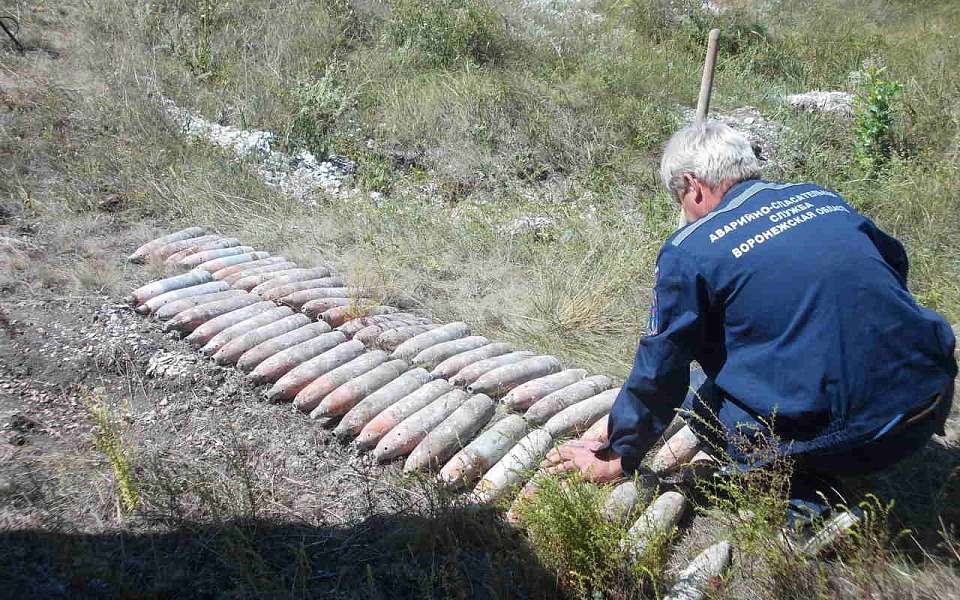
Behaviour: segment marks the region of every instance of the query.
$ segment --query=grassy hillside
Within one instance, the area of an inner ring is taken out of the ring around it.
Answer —
[[[9,2],[21,18],[24,39],[38,49],[71,48],[63,59],[2,54],[5,73],[31,69],[30,85],[10,86],[0,73],[5,106],[0,174],[0,222],[38,219],[61,255],[79,258],[75,270],[56,270],[10,245],[0,280],[3,290],[27,294],[39,288],[65,294],[119,293],[125,273],[90,240],[107,222],[126,233],[199,222],[303,262],[334,260],[355,282],[383,286],[387,302],[428,309],[440,320],[466,320],[482,335],[559,356],[566,363],[613,375],[625,375],[644,329],[657,249],[676,223],[675,209],[658,185],[656,167],[663,143],[695,101],[706,33],[713,26],[724,30],[712,109],[720,115],[750,105],[783,132],[767,146],[767,178],[812,181],[834,188],[906,245],[912,263],[909,286],[923,303],[960,322],[960,224],[957,192],[960,152],[960,4],[953,2],[783,0],[722,2],[722,14],[701,10],[700,3],[662,0],[501,2],[497,0],[289,0],[269,3],[256,0],[101,0],[85,2]],[[772,574],[742,573],[729,593],[736,597],[955,597],[960,565],[955,535],[960,523],[956,424],[951,438],[892,475],[857,485],[896,503],[889,516],[893,529],[910,528],[910,536],[868,537],[831,565],[784,562]],[[222,124],[276,132],[284,150],[344,155],[358,163],[356,198],[317,197],[312,205],[297,203],[260,182],[251,169],[206,144],[185,142],[156,103],[160,95]],[[569,589],[617,596],[656,591],[660,578],[640,576],[641,587],[597,589],[624,574],[613,568],[566,578],[563,570],[614,545],[623,530],[600,527],[595,539],[558,539],[593,523],[601,492],[558,492],[552,499],[587,515],[570,523],[543,523],[532,537],[557,543],[540,557]],[[871,72],[901,91],[890,101],[891,130],[871,134],[869,120],[795,111],[783,102],[784,95],[818,89],[848,91],[869,102]],[[550,217],[545,227],[512,233],[509,226],[519,217]],[[460,541],[455,537],[429,550],[444,555]],[[880,140],[886,150],[864,151],[864,139]],[[764,540],[773,532],[749,530],[742,539]],[[757,541],[756,559],[776,562]]]

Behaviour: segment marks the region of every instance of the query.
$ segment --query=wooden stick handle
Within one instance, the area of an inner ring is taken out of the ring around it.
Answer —
[[[720,29],[712,29],[709,33],[708,43],[697,106],[696,115],[696,122],[700,123],[705,120],[709,111],[712,88],[717,55],[718,51],[718,44],[720,33]]]

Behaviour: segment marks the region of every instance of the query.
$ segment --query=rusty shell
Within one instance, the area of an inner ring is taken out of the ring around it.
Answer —
[[[293,311],[287,307],[275,307],[263,311],[227,327],[215,335],[201,347],[200,352],[209,356],[213,355],[224,346],[239,337],[258,328],[278,321],[292,315]]]
[[[486,359],[504,355],[514,351],[512,344],[495,342],[481,346],[475,349],[457,354],[450,357],[441,362],[433,369],[432,373],[435,377],[450,378],[468,366],[475,363]]]
[[[309,413],[313,411],[325,397],[341,385],[371,370],[387,361],[387,354],[381,351],[372,351],[360,355],[348,362],[341,365],[318,377],[305,386],[294,398],[294,406],[302,412]]]
[[[456,410],[469,398],[469,394],[461,390],[455,389],[448,392],[408,417],[391,429],[378,443],[373,452],[374,459],[381,463],[409,454],[425,437],[428,433]]]
[[[329,268],[325,266],[320,267],[302,268],[292,269],[288,271],[279,273],[274,277],[259,284],[252,291],[259,294],[262,294],[274,288],[285,285],[298,282],[327,278],[334,275]]]
[[[609,377],[602,375],[598,375],[585,378],[550,394],[533,404],[524,414],[524,418],[533,425],[541,425],[554,415],[564,409],[614,386],[614,381]]]
[[[473,499],[480,504],[485,504],[497,501],[504,497],[513,489],[518,487],[527,481],[534,473],[540,462],[553,445],[553,438],[545,429],[535,429],[529,433],[508,451],[501,460],[485,473],[473,490]]]
[[[426,383],[388,407],[369,421],[362,429],[355,440],[355,444],[362,450],[370,449],[377,445],[381,439],[399,423],[445,394],[455,389],[445,380],[435,380]]]
[[[207,250],[229,248],[242,245],[239,240],[235,238],[223,238],[222,237],[200,244],[190,246],[171,255],[165,259],[165,265],[172,267],[177,265],[180,259],[195,253]]]
[[[167,321],[173,318],[178,314],[190,308],[218,301],[248,295],[240,290],[224,290],[226,291],[205,294],[194,296],[171,302],[157,309],[152,316],[157,319],[163,321]]]
[[[474,395],[468,399],[426,435],[408,456],[403,469],[406,473],[422,470],[435,470],[443,465],[469,442],[493,417],[497,404],[486,395]]]
[[[503,403],[511,410],[519,411],[527,409],[535,403],[550,394],[585,378],[587,373],[585,369],[567,369],[562,371],[526,382],[511,390],[503,399]]]
[[[498,397],[519,385],[544,376],[559,372],[562,368],[560,361],[552,356],[536,356],[516,363],[504,365],[483,374],[466,387],[472,393],[484,393]]]
[[[221,239],[223,237],[215,234],[207,234],[194,238],[176,241],[166,244],[155,249],[148,255],[148,259],[152,262],[165,262],[167,258],[185,249],[195,247],[199,247],[207,243]]]
[[[263,325],[241,334],[228,342],[213,354],[213,358],[216,363],[223,365],[236,363],[243,354],[261,343],[309,324],[311,319],[301,314],[292,314]]]
[[[433,368],[445,360],[459,354],[477,349],[491,343],[486,337],[480,336],[469,336],[458,339],[439,343],[423,350],[414,357],[413,362],[415,365],[429,368]]]
[[[248,381],[255,385],[277,382],[291,371],[313,359],[333,349],[347,341],[345,337],[338,332],[329,332],[317,336],[280,351],[259,363],[248,376]],[[304,386],[311,379],[306,379]],[[348,348],[342,352],[349,352]],[[295,392],[289,396],[292,398]]]
[[[326,295],[316,297],[351,297],[351,291],[360,291],[356,288],[351,288],[345,287],[342,278],[335,276],[329,276],[327,277],[315,278],[307,280],[292,282],[268,288],[254,293],[259,293],[268,299],[278,300],[289,295],[300,291],[325,289],[331,291]]]
[[[247,264],[270,257],[270,253],[263,251],[256,251],[252,252],[243,253],[222,257],[201,263],[195,268],[208,271],[212,274],[225,268]]]
[[[619,392],[619,387],[601,393],[568,407],[551,417],[543,426],[555,438],[572,433],[576,434],[583,433],[595,422],[609,413]]]
[[[400,326],[392,329],[388,329],[379,335],[374,343],[375,346],[387,351],[391,352],[404,342],[422,333],[440,327],[440,324],[425,324],[421,325]]]
[[[473,382],[486,373],[504,366],[524,361],[535,356],[534,352],[526,351],[515,351],[475,362],[465,367],[456,373],[450,380],[454,385],[465,387]]]
[[[202,236],[206,234],[206,230],[202,227],[190,227],[160,237],[145,243],[136,249],[132,254],[127,257],[128,262],[139,263],[145,262],[146,257],[155,250],[169,243],[190,239]]]
[[[252,317],[277,308],[274,304],[259,300],[253,297],[253,301],[247,298],[240,297],[218,303],[200,306],[185,312],[194,314],[190,315],[191,327],[180,326],[181,329],[191,329],[191,333],[184,339],[195,347],[201,347],[222,331]],[[179,315],[167,324],[173,324],[182,317]],[[232,307],[228,304],[232,302],[236,304]],[[224,304],[218,308],[216,304]]]
[[[223,248],[203,251],[194,253],[182,258],[177,262],[177,266],[181,268],[195,268],[206,262],[224,257],[256,252],[256,249],[250,246],[234,246],[236,247]]]
[[[300,311],[314,319],[318,319],[323,312],[337,306],[348,306],[356,301],[350,298],[323,298],[307,302],[301,306]]]
[[[249,372],[264,361],[276,354],[330,331],[329,326],[321,322],[313,322],[263,342],[245,352],[238,360],[236,366],[244,372]]]
[[[668,473],[675,470],[681,466],[690,462],[693,457],[701,450],[702,444],[693,431],[687,424],[662,445],[650,460],[649,467],[654,473]]]
[[[404,361],[395,360],[382,363],[356,377],[346,381],[328,393],[312,411],[309,416],[313,419],[343,416],[365,398],[397,378],[409,369],[410,365]]]
[[[390,406],[427,383],[433,378],[425,370],[420,368],[407,371],[364,398],[346,413],[333,431],[340,439],[345,440],[356,437],[367,423]]]
[[[425,349],[440,343],[462,338],[470,335],[470,328],[466,323],[454,322],[417,335],[399,345],[393,352],[391,357],[410,360]]]
[[[280,256],[268,256],[264,258],[244,263],[235,264],[213,272],[212,275],[214,280],[225,280],[229,276],[235,275],[243,272],[252,271],[261,267],[265,267],[281,263],[287,262],[287,258]],[[227,283],[232,283],[228,280]]]
[[[450,459],[440,470],[438,478],[445,485],[458,488],[472,484],[502,458],[527,432],[526,422],[518,415],[509,415],[494,424],[478,436]]]
[[[301,391],[311,383],[329,372],[353,360],[362,354],[365,350],[362,344],[346,341],[331,348],[290,369],[286,374],[279,378],[266,394],[271,401],[291,400]],[[332,332],[321,337],[335,334],[342,337],[338,332]],[[260,367],[254,370],[255,375]]]
[[[350,307],[335,307],[321,313],[320,318],[329,324],[333,327],[342,326],[345,322],[355,318],[355,311]],[[383,315],[398,312],[399,309],[390,306],[378,305],[362,307],[360,310],[364,315]]]
[[[208,283],[212,280],[209,273],[197,270],[175,276],[166,278],[149,283],[136,289],[125,300],[132,305],[140,305],[153,298],[160,295],[171,291],[193,286]]]
[[[212,281],[207,283],[196,285],[169,291],[154,297],[148,300],[136,308],[136,311],[141,314],[152,314],[164,306],[182,299],[225,291],[230,288],[225,282]]]

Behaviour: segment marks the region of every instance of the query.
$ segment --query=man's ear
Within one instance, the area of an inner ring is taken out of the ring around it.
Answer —
[[[702,184],[693,173],[684,173],[687,189],[692,189],[696,191],[696,195],[694,199],[694,204],[700,204],[703,200],[703,193]]]

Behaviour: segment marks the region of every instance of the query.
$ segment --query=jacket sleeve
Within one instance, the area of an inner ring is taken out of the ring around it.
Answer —
[[[611,410],[608,427],[609,439],[607,447],[620,456],[626,472],[631,473],[642,458],[666,428],[686,396],[689,383],[689,368],[695,350],[702,339],[705,318],[709,309],[709,297],[707,285],[691,259],[680,249],[668,244],[661,252],[657,265],[657,279],[654,291],[654,306],[651,313],[651,332],[640,340],[633,367]]]
[[[869,219],[864,216],[864,222],[863,229],[880,253],[885,262],[898,274],[904,287],[906,287],[909,267],[907,254],[902,244],[895,238],[884,232]]]

